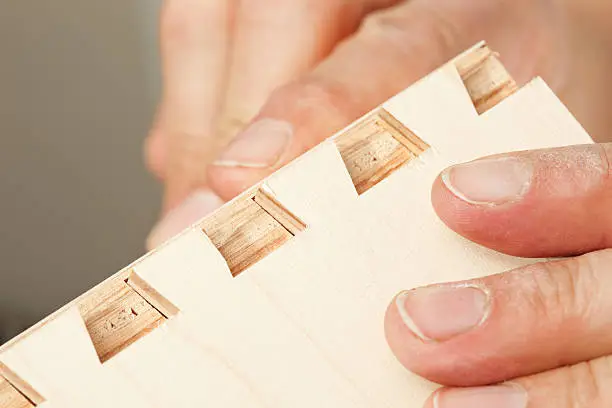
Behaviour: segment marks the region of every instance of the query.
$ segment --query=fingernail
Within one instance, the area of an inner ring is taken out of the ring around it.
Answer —
[[[483,159],[450,167],[443,172],[441,178],[449,190],[464,201],[474,204],[497,205],[520,200],[528,191],[532,180],[533,166],[529,160],[512,157],[500,157]]]
[[[490,304],[488,291],[476,285],[462,284],[454,285],[439,285],[420,288],[400,293],[396,298],[396,305],[403,322],[414,335],[424,341],[442,342],[465,333],[482,324],[488,317]]]
[[[148,250],[153,249],[160,245],[221,206],[223,202],[218,196],[209,191],[198,191],[190,196],[178,206],[166,214],[157,224],[152,230],[147,238],[146,245]]]
[[[281,161],[288,147],[293,134],[293,126],[287,122],[273,119],[262,119],[252,124],[239,134],[213,164],[217,166],[234,167],[263,168],[268,168],[273,167]]]
[[[469,408],[480,407],[509,408],[526,408],[528,401],[527,392],[520,386],[516,384],[504,384],[496,386],[468,388],[456,388],[442,389],[435,394],[433,401],[433,408]]]

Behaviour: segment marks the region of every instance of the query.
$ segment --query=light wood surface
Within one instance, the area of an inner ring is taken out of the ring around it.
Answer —
[[[31,403],[16,389],[5,379],[2,377],[0,377],[0,407],[7,408],[30,408],[35,406]]]
[[[476,47],[465,55],[457,59],[455,63],[466,88],[478,113],[481,114],[492,108],[510,95],[518,90],[517,84],[504,67],[499,60],[497,55],[493,52],[484,44]]]
[[[539,78],[519,90],[486,46],[480,45],[437,70],[187,230],[0,349],[0,361],[13,375],[9,387],[0,388],[0,401],[15,390],[26,396],[37,394],[34,404],[46,407],[237,407],[288,408],[419,407],[436,386],[405,371],[388,351],[382,328],[383,315],[395,292],[424,284],[489,275],[530,262],[496,253],[466,241],[447,229],[437,218],[429,202],[431,184],[440,171],[451,164],[506,151],[590,142],[590,138]]]

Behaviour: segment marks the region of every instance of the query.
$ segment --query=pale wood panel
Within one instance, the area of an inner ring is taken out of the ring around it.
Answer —
[[[115,374],[111,375],[104,367],[100,361],[86,327],[77,307],[71,307],[54,317],[45,324],[19,341],[3,348],[0,354],[0,362],[25,381],[49,403],[56,407],[73,408],[89,407],[94,408],[122,407],[129,408],[147,406],[147,399],[132,387],[128,379]]]

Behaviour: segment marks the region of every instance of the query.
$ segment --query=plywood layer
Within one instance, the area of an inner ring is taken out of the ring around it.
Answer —
[[[5,408],[30,408],[35,406],[31,403],[16,389],[4,378],[0,376],[0,407]]]

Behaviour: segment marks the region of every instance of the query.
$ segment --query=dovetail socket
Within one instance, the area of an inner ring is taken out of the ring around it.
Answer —
[[[79,304],[80,312],[101,362],[105,362],[121,351],[165,322],[166,317],[126,282],[127,276],[122,274],[102,284],[95,292],[95,296],[87,297]]]
[[[473,103],[478,113],[481,114],[487,111],[518,90],[517,84],[500,61],[497,54],[491,51],[486,45],[482,45],[456,60],[455,64]]]
[[[407,162],[418,156],[430,147],[427,144],[407,128],[385,109],[380,108],[364,118],[338,136],[335,141],[341,155],[358,193],[361,194],[373,187]]]
[[[282,205],[268,192],[258,188],[245,194],[212,214],[203,221],[201,225],[203,230],[224,257],[233,276],[236,276],[281,246],[299,232],[305,229],[306,225]]]
[[[167,299],[161,295],[158,291],[151,286],[137,274],[133,271],[131,271],[126,283],[129,286],[149,304],[159,312],[164,318],[169,319],[174,316],[179,312],[179,309]]]

